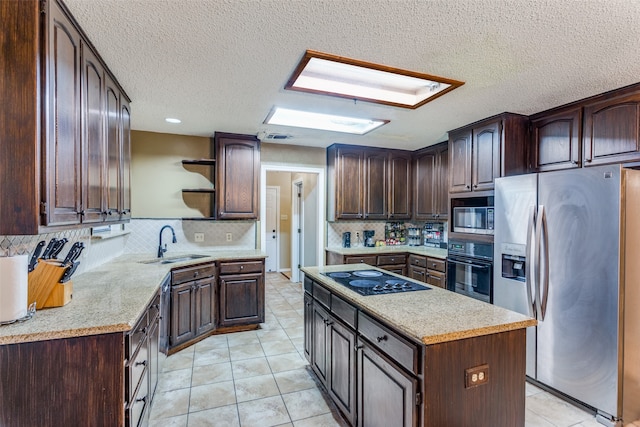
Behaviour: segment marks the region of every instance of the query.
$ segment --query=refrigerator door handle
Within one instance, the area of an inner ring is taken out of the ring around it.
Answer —
[[[526,252],[526,257],[528,261],[525,266],[525,275],[528,311],[528,315],[531,317],[537,318],[536,304],[532,294],[534,288],[535,274],[536,268],[535,247],[532,247],[532,240],[535,230],[536,207],[531,205],[529,214],[527,231]]]
[[[541,240],[539,240],[541,248],[543,249],[542,254],[543,255],[541,269],[542,269],[541,280],[541,285],[538,291],[540,298],[538,305],[540,312],[539,320],[544,320],[546,315],[546,311],[549,292],[549,256],[548,233],[548,228],[546,216],[546,211],[542,204],[539,208],[539,215],[541,218]]]
[[[536,318],[539,320],[543,320],[543,314],[541,306],[542,302],[541,291],[541,283],[543,279],[541,272],[542,268],[541,256],[541,252],[543,244],[542,238],[543,226],[543,218],[545,214],[543,205],[539,205],[535,223],[535,244],[534,257],[535,261],[534,272],[533,274],[535,278],[535,298]]]

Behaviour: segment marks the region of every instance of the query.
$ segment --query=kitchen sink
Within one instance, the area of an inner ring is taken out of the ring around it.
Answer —
[[[141,263],[146,264],[168,264],[172,263],[188,261],[207,257],[207,255],[191,254],[177,257],[165,258],[160,258],[148,261],[141,261]]]

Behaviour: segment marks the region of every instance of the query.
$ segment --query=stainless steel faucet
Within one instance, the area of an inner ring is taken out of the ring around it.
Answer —
[[[158,258],[162,258],[164,254],[167,250],[167,245],[166,242],[163,248],[162,241],[162,234],[165,229],[168,228],[171,230],[172,234],[172,243],[177,243],[175,232],[173,228],[169,225],[165,225],[160,229],[159,236],[159,243],[157,256]]]

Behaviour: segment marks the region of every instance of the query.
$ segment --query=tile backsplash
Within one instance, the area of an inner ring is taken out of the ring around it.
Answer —
[[[363,235],[363,230],[375,230],[374,240],[384,240],[385,236],[385,227],[386,221],[343,221],[339,222],[327,222],[327,247],[342,247],[342,233],[347,232],[351,232],[351,247],[357,247],[356,233],[359,233],[361,240]],[[404,222],[405,228],[415,227],[422,228],[425,222],[410,222],[408,221]],[[445,221],[445,225],[444,242],[448,240],[447,226]]]

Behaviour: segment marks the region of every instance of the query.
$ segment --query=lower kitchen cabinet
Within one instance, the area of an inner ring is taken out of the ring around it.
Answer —
[[[421,406],[418,380],[404,371],[396,364],[364,340],[358,339],[358,426],[381,426],[413,427],[418,425],[419,416],[418,411]]]
[[[411,254],[408,259],[408,277],[424,282],[431,285],[446,288],[446,262],[441,259]]]
[[[310,294],[305,292],[304,295],[304,353],[307,360],[312,365],[312,353],[313,344],[312,346],[313,336],[313,300]]]
[[[219,262],[220,273],[219,286],[219,326],[224,327],[250,325],[262,323],[265,317],[264,302],[265,289],[264,278],[264,260],[256,261],[249,261]]]

